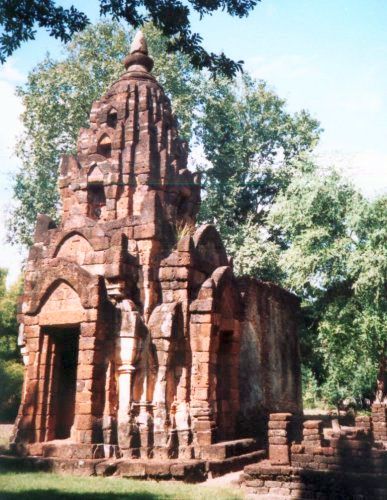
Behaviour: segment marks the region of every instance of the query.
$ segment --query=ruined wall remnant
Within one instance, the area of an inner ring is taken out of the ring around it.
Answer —
[[[211,446],[243,435],[255,435],[261,424],[253,415],[277,411],[299,412],[301,408],[297,325],[298,303],[296,298],[275,286],[251,279],[241,283],[235,276],[218,232],[210,225],[194,228],[200,201],[199,178],[187,169],[187,145],[180,140],[169,100],[151,73],[153,62],[149,56],[144,38],[139,33],[125,62],[126,71],[101,99],[92,104],[89,128],[80,130],[77,155],[63,158],[60,170],[59,187],[62,201],[61,223],[57,226],[45,215],[38,216],[35,237],[26,268],[24,293],[20,305],[20,341],[26,366],[22,403],[15,426],[14,449],[24,453],[83,458],[113,457],[142,458],[193,458],[211,454]],[[216,453],[229,454],[228,447],[218,447]]]
[[[357,417],[352,427],[339,425],[338,421],[331,425],[329,419],[324,421],[317,416],[300,420],[298,415],[295,423],[292,413],[271,413],[269,423],[269,455],[267,460],[245,467],[241,484],[247,493],[255,495],[274,495],[277,499],[300,498],[308,498],[312,499],[329,498],[351,499],[362,498],[366,500],[383,499],[387,498],[387,450],[380,438],[379,429],[373,426],[380,421],[374,412],[372,417]],[[299,427],[299,433],[295,434],[295,427]]]
[[[299,413],[302,405],[300,361],[297,332],[299,316],[299,301],[295,296],[275,285],[270,283],[264,283],[252,278],[244,278],[238,282],[243,295],[244,311],[241,327],[240,367],[241,429],[243,433],[260,435],[265,427],[266,416],[276,411]],[[261,421],[261,428],[256,424]]]

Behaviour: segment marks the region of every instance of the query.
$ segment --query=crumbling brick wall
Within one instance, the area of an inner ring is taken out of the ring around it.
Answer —
[[[266,434],[267,418],[270,413],[281,411],[297,414],[302,412],[300,360],[298,337],[299,303],[297,297],[271,283],[266,283],[250,278],[244,278],[240,283],[244,301],[244,317],[241,327],[240,373],[241,401],[241,431],[247,434]]]

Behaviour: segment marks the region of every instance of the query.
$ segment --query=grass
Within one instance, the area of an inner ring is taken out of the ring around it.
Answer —
[[[0,500],[110,500],[122,500],[131,499],[152,500],[156,499],[207,500],[213,499],[220,500],[239,500],[243,498],[240,492],[225,488],[217,488],[200,485],[189,485],[177,482],[140,481],[121,478],[84,477],[68,476],[46,473],[28,473],[0,472]]]
[[[157,499],[200,500],[214,499],[219,500],[239,500],[243,498],[240,492],[227,488],[211,487],[200,485],[190,485],[174,481],[166,481],[162,482],[133,480],[123,478],[107,477],[81,477],[48,473],[32,472],[25,473],[4,471],[0,470],[0,500],[125,500],[130,499],[153,500]],[[13,425],[0,425],[0,453],[4,453],[8,449],[10,435]]]

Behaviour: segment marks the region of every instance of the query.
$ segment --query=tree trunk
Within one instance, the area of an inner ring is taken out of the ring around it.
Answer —
[[[381,357],[380,365],[378,374],[377,379],[377,385],[376,389],[375,402],[379,403],[383,403],[387,404],[387,349],[385,348]]]

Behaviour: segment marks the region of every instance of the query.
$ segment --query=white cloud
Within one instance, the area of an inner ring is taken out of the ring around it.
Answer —
[[[313,116],[320,120],[324,131],[321,138],[321,144],[317,149],[318,161],[323,164],[333,164],[339,167],[368,198],[387,191],[387,152],[385,138],[387,132],[384,112],[387,102],[387,94],[380,72],[380,68],[370,65],[353,67],[346,64],[327,64],[315,57],[289,53],[270,59],[264,56],[252,58],[246,61],[246,67],[255,77],[266,80],[277,89],[280,96],[286,98],[290,110],[294,111],[304,108],[310,110]]]
[[[0,80],[9,82],[10,83],[20,83],[25,80],[25,75],[16,68],[14,59],[10,58],[0,67]]]
[[[379,195],[387,193],[387,154],[376,151],[362,151],[351,153],[343,151],[330,151],[322,149],[317,149],[317,160],[319,164],[336,166],[341,169],[344,175],[348,177],[361,192],[365,196],[371,199]]]

